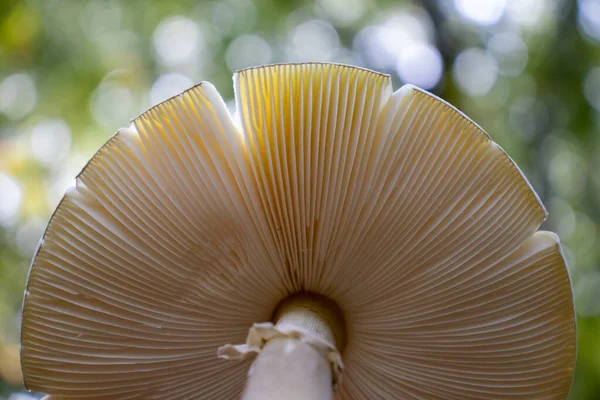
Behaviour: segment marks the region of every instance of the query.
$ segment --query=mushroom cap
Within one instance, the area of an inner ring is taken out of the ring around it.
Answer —
[[[278,302],[292,294],[308,290],[330,298],[345,312],[347,342],[341,352],[345,363],[344,382],[336,393],[336,399],[449,399],[566,398],[571,383],[576,349],[575,320],[570,279],[556,234],[536,231],[547,216],[545,209],[520,170],[480,127],[444,101],[415,87],[406,85],[393,94],[390,77],[367,70],[334,64],[291,64],[266,66],[237,72],[234,79],[240,127],[233,122],[217,90],[206,81],[147,111],[109,140],[77,177],[75,188],[67,192],[52,218],[39,247],[30,272],[24,301],[21,358],[27,388],[51,394],[50,399],[233,399],[241,394],[251,360],[236,362],[216,359],[216,350],[221,344],[242,342],[254,322],[270,321]]]

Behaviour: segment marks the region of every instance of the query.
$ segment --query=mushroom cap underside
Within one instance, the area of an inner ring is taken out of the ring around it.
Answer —
[[[51,399],[139,399],[238,398],[243,388],[250,360],[237,363],[217,359],[216,348],[226,343],[242,343],[252,323],[269,321],[280,300],[306,290],[334,300],[345,314],[347,343],[341,351],[346,371],[336,399],[382,398],[447,399],[566,398],[571,383],[575,357],[575,322],[571,285],[557,235],[537,230],[546,217],[545,209],[520,170],[481,128],[443,100],[409,85],[393,93],[389,76],[362,69],[334,64],[269,65],[238,72],[234,78],[239,124],[235,124],[215,87],[205,82],[147,111],[108,141],[85,167],[56,210],[40,244],[31,269],[24,302],[21,359],[27,388],[51,394]]]

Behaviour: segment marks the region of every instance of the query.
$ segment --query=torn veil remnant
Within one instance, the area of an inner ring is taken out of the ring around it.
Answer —
[[[234,78],[241,128],[235,126],[221,97],[210,83],[203,83],[147,111],[114,136],[89,162],[54,214],[32,265],[24,303],[22,333],[22,365],[27,388],[48,393],[51,399],[332,399],[451,399],[566,398],[572,378],[576,337],[571,285],[557,235],[537,230],[546,217],[545,209],[517,166],[479,127],[447,103],[415,87],[405,86],[393,93],[389,76],[367,70],[332,64],[296,64],[259,67],[238,72]]]

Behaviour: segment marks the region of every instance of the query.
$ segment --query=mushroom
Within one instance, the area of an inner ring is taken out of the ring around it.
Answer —
[[[538,230],[548,213],[515,162],[477,125],[446,102],[409,84],[393,93],[390,76],[344,65],[310,63],[275,65],[247,69],[233,75],[239,120],[235,124],[217,90],[206,81],[148,110],[109,140],[88,163],[53,215],[34,259],[25,294],[22,329],[22,365],[27,388],[48,393],[51,399],[354,399],[565,399],[571,383],[576,349],[575,320],[571,284],[557,235]]]

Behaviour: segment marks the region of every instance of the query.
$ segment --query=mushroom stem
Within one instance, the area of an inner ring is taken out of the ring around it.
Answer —
[[[290,297],[281,302],[276,311],[274,319],[276,323],[256,323],[250,330],[246,344],[235,346],[229,345],[221,347],[218,352],[221,358],[238,359],[251,352],[259,352],[258,356],[250,368],[247,385],[242,400],[272,400],[279,399],[302,400],[331,400],[336,385],[340,383],[343,366],[338,348],[342,348],[345,340],[344,322],[341,310],[333,301],[313,293],[301,293]]]
[[[309,344],[297,339],[285,338],[278,338],[268,341],[252,365],[242,400],[278,400],[282,399],[297,400],[331,400],[333,396],[332,373],[330,364],[323,354]]]
[[[291,296],[283,300],[279,305],[276,310],[274,318],[277,327],[285,328],[291,326],[310,333],[323,340],[340,349],[345,345],[345,323],[343,317],[343,313],[335,302],[323,296],[313,293],[307,292],[303,292]]]
[[[243,400],[268,400],[272,399],[309,400],[332,400],[334,384],[339,377],[333,375],[336,364],[331,356],[333,352],[339,357],[335,344],[343,344],[344,338],[343,320],[341,312],[335,303],[324,297],[309,293],[302,293],[285,299],[279,306],[275,314],[275,329],[277,334],[266,342],[251,368]]]

